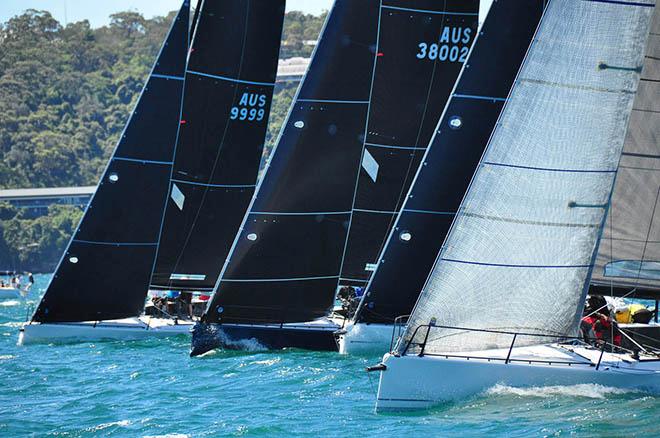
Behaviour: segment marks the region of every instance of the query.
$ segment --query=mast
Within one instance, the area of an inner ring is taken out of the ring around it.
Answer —
[[[653,2],[551,0],[465,197],[417,303],[399,347],[401,351],[418,326],[435,322],[443,326],[462,327],[561,336],[574,335],[581,314],[598,243],[601,234],[639,78]],[[476,350],[509,347],[512,337],[498,333],[477,333],[438,328],[426,342],[425,353]],[[539,343],[533,336],[519,336],[515,344],[521,346]]]
[[[330,13],[308,72],[293,105],[266,173],[228,259],[205,317],[205,322],[285,322],[308,321],[325,315],[332,305],[339,278],[354,206],[357,193],[361,197],[369,191],[356,190],[358,179],[369,178],[370,193],[382,183],[388,188],[377,196],[389,207],[374,207],[394,210],[397,204],[395,191],[411,177],[431,134],[443,105],[431,107],[430,103],[445,100],[460,69],[462,49],[470,42],[476,28],[478,2],[418,2],[419,9],[409,9],[410,4],[392,0],[354,2],[338,0]],[[440,45],[430,48],[446,30],[451,40],[440,56]],[[378,248],[383,237],[379,237],[370,243]],[[419,44],[427,44],[424,54]],[[418,140],[426,135],[426,143]]]
[[[205,0],[200,11],[186,71],[185,96],[177,152],[171,179],[170,196],[167,200],[151,287],[155,289],[212,290],[254,191],[265,139],[276,74],[284,14],[284,0],[235,0],[229,1]]]
[[[516,0],[499,0],[492,5],[440,120],[404,203],[390,234],[377,266],[354,318],[356,322],[392,324],[398,316],[409,315],[439,251],[509,93],[511,87],[540,21],[546,0],[538,0],[521,3]],[[504,28],[502,22],[510,23]]]
[[[590,293],[656,299],[660,298],[660,105],[658,98],[660,94],[660,13],[657,9],[654,13],[638,91],[636,95],[610,206],[591,281]]]
[[[175,19],[151,73],[81,221],[66,250],[32,319],[36,322],[59,322],[115,319],[136,316],[142,313],[151,270],[155,256],[162,213],[162,205],[166,198],[180,116],[186,55],[188,47],[189,1],[186,0]]]

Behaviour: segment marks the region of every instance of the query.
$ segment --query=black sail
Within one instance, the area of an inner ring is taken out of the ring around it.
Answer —
[[[313,320],[326,314],[332,305],[339,278],[356,192],[357,179],[367,151],[383,163],[383,180],[401,186],[406,179],[405,173],[392,168],[414,166],[419,163],[402,142],[417,147],[417,136],[407,134],[412,129],[420,136],[430,136],[439,115],[424,114],[427,103],[447,96],[459,70],[463,38],[470,40],[476,29],[477,1],[432,2],[428,1],[354,1],[338,0],[330,13],[309,70],[293,105],[276,150],[234,246],[205,317],[206,322],[292,322]],[[433,45],[445,29],[462,28],[450,61],[438,60],[439,49],[433,49],[432,59],[420,55],[420,44]],[[396,208],[389,195],[373,193],[388,208]]]
[[[379,0],[360,1],[337,0],[329,14],[308,70],[293,104],[252,205],[239,233],[205,317],[207,322],[278,321],[308,320],[324,314],[331,302],[337,280],[354,189],[354,176],[362,149],[376,50],[379,10]]]
[[[161,225],[162,207],[167,196],[181,108],[184,72],[188,47],[189,1],[186,0],[176,18],[141,95],[88,207],[33,317],[35,322],[59,322],[115,319],[140,315],[143,310]]]
[[[434,136],[383,251],[380,255],[378,266],[368,286],[355,318],[358,322],[391,324],[396,317],[410,314],[439,251],[506,100],[509,92],[542,16],[545,1],[497,0],[492,6],[439,123]]]
[[[366,141],[356,187],[347,241],[342,262],[340,283],[364,286],[373,272],[377,259],[400,209],[458,75],[466,59],[477,30],[479,6],[479,0],[450,0],[441,2],[385,1],[383,5],[377,67],[375,73]]]
[[[263,149],[276,74],[284,14],[284,0],[205,0],[201,7],[189,58],[181,125],[171,184],[151,287],[163,289],[194,290],[212,290],[254,192]]]
[[[660,12],[655,9],[638,91],[634,102],[623,152],[620,161],[608,215],[591,280],[591,293],[610,295],[625,295],[631,297],[660,299]]]

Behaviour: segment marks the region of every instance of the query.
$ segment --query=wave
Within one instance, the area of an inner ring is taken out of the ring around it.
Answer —
[[[596,399],[603,399],[611,395],[618,395],[637,392],[637,390],[611,387],[595,384],[581,384],[562,386],[546,386],[521,388],[498,384],[486,391],[487,395],[513,395],[523,397],[529,397],[546,398],[559,396],[572,397],[578,397]]]
[[[0,303],[0,307],[11,307],[16,306],[21,304],[21,301],[19,300],[7,300],[5,301],[1,301]]]

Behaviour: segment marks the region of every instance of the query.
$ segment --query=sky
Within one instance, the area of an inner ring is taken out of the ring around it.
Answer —
[[[62,23],[79,21],[87,18],[93,27],[98,27],[108,24],[110,14],[121,11],[131,10],[140,12],[147,18],[166,15],[170,11],[177,10],[181,4],[181,0],[0,0],[0,22],[5,22],[10,18],[21,13],[25,10],[30,8],[50,11],[55,18]],[[287,0],[287,11],[297,10],[318,15],[324,10],[328,10],[332,6],[333,0]],[[492,0],[483,0],[480,21],[482,21],[486,10]],[[195,4],[196,0],[191,0]]]
[[[131,10],[140,12],[147,18],[165,15],[169,12],[180,8],[182,1],[178,0],[0,0],[0,22],[5,22],[10,18],[21,13],[27,9],[48,10],[60,23],[80,21],[87,18],[93,27],[98,27],[108,24],[110,14],[121,11]],[[299,10],[317,15],[323,11],[329,9],[332,4],[332,0],[287,0],[287,10]],[[194,5],[197,0],[192,0]]]

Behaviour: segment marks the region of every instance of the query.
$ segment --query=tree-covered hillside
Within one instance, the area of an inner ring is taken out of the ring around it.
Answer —
[[[124,12],[113,15],[108,26],[93,29],[87,21],[71,23],[64,27],[46,11],[30,10],[0,25],[0,188],[46,187],[95,185],[133,107],[174,15],[147,19],[134,12]],[[47,216],[35,218],[7,206],[0,206],[0,269],[46,270],[54,266],[81,212],[77,208],[53,207]],[[305,41],[316,39],[324,18],[293,12],[286,16],[281,57],[309,56],[313,47]],[[277,87],[269,130],[269,143],[275,137],[284,118],[296,85]]]

